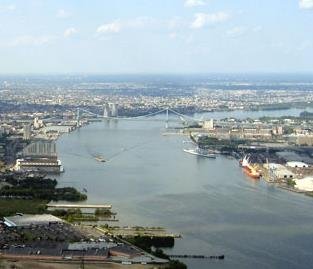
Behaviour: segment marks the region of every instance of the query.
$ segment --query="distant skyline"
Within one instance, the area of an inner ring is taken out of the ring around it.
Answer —
[[[0,73],[100,73],[105,74],[134,73],[200,73],[291,72],[313,72],[313,0],[156,0],[90,0],[0,0]]]

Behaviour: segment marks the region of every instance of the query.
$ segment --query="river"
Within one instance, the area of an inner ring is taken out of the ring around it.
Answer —
[[[66,171],[58,179],[60,185],[71,185],[81,190],[85,187],[88,191],[88,203],[110,203],[118,214],[119,225],[162,226],[175,233],[182,233],[183,239],[176,240],[175,247],[165,251],[175,254],[193,254],[216,255],[225,254],[225,261],[197,260],[182,260],[193,269],[216,268],[311,268],[313,263],[312,249],[313,245],[313,199],[302,195],[282,190],[261,181],[256,181],[246,177],[240,169],[236,160],[219,157],[215,159],[206,159],[187,154],[181,150],[189,145],[182,143],[187,137],[172,135],[164,136],[164,122],[152,121],[114,121],[93,123],[70,134],[63,135],[58,141],[58,152]],[[289,110],[287,111],[276,111],[275,115],[298,115],[301,110]],[[94,161],[93,154],[101,154],[109,161],[105,163]],[[211,117],[220,118],[235,114],[230,112],[221,113]],[[262,116],[264,112],[252,115],[246,112],[246,116]]]

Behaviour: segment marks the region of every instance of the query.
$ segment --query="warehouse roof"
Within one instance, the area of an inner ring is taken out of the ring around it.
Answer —
[[[58,223],[63,222],[61,219],[49,214],[36,215],[22,214],[16,214],[18,215],[8,217],[4,217],[4,222],[7,226],[12,227],[25,227],[33,225],[47,225],[51,223]]]

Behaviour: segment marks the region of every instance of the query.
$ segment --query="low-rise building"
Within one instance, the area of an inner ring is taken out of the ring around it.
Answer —
[[[273,176],[276,180],[283,179],[293,179],[295,175],[294,174],[294,173],[288,170],[284,165],[273,163],[267,163],[269,164],[264,164],[264,168],[268,169],[270,172],[271,176]]]
[[[15,169],[17,171],[32,171],[36,172],[53,173],[59,173],[63,172],[63,167],[61,161],[59,160],[55,157],[39,158],[31,157],[26,157],[28,158],[18,159],[16,160]]]
[[[286,164],[288,167],[297,168],[308,168],[309,166],[309,165],[303,162],[295,161],[289,161],[291,162],[287,162]]]
[[[64,221],[63,220],[59,218],[49,214],[34,215],[28,214],[16,214],[18,215],[8,217],[4,217],[4,224],[8,226],[9,227],[28,227],[34,225],[48,225],[52,223],[61,223]]]
[[[296,144],[302,146],[312,146],[313,144],[313,135],[297,135],[296,138]]]
[[[313,191],[313,177],[305,177],[307,178],[299,179],[295,179],[295,184],[296,182],[295,188],[296,188],[303,191]]]

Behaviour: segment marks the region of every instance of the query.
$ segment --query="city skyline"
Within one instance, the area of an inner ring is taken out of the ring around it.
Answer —
[[[238,1],[234,2],[218,0],[179,0],[164,2],[142,0],[138,1],[93,1],[92,5],[86,1],[31,1],[11,0],[0,2],[0,56],[2,60],[0,66],[0,73],[105,73],[109,74],[130,73],[202,73],[221,72],[225,73],[248,72],[313,72],[313,67],[310,60],[313,56],[313,38],[308,34],[313,24],[313,0]]]

